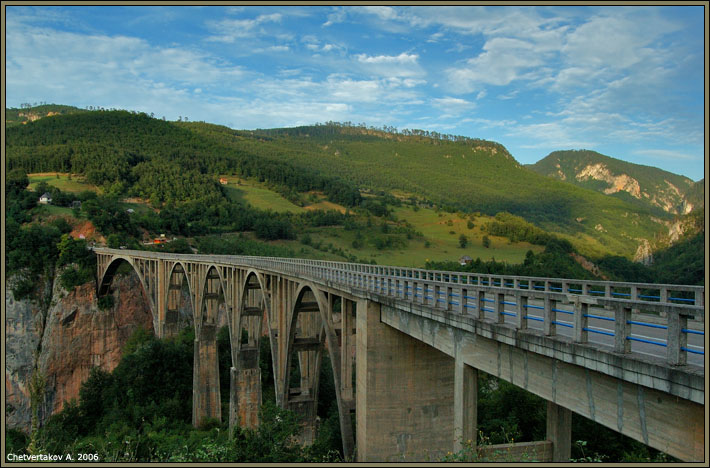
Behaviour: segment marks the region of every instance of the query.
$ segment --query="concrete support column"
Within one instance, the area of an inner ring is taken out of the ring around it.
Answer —
[[[168,338],[174,336],[179,332],[178,328],[179,310],[181,304],[182,284],[184,276],[182,272],[177,271],[172,274],[168,285],[166,311],[165,312],[163,330],[163,337]]]
[[[262,402],[261,381],[261,372],[258,366],[256,368],[246,369],[237,369],[233,367],[230,370],[230,429],[237,425],[243,428],[256,429],[259,424],[259,411]]]
[[[361,462],[420,461],[437,460],[449,450],[452,445],[454,418],[453,403],[454,397],[454,360],[441,352],[380,322],[380,304],[364,300],[357,303],[356,407],[357,419],[357,459]]]
[[[158,277],[157,292],[157,302],[158,314],[157,327],[154,329],[158,338],[165,338],[166,306],[166,268],[165,261],[159,259],[158,264],[157,279]]]
[[[460,450],[467,444],[475,448],[477,443],[477,402],[478,380],[478,373],[476,369],[467,365],[459,357],[455,364],[454,405],[454,442],[453,449],[455,453]]]
[[[571,427],[572,413],[571,411],[548,400],[547,405],[547,429],[546,427],[547,440],[553,441],[553,449],[552,462],[569,462],[571,454]]]
[[[208,418],[221,420],[221,402],[219,378],[219,372],[217,352],[216,327],[212,325],[203,324],[200,338],[195,340],[194,351],[193,396],[193,426],[198,427]]]
[[[193,425],[198,428],[206,419],[211,418],[221,421],[221,401],[217,341],[217,319],[219,294],[220,288],[219,277],[210,272],[205,280],[204,307],[202,314],[202,324],[197,329],[194,350],[193,390]]]
[[[353,310],[354,302],[344,298],[341,301],[341,345],[340,349],[341,355],[341,387],[340,392],[343,399],[351,401],[354,396],[352,381],[353,371],[353,352],[355,337],[353,333]]]

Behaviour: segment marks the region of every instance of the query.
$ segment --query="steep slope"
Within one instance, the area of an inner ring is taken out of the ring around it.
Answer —
[[[660,209],[669,214],[689,214],[697,205],[697,196],[690,195],[697,192],[696,183],[686,177],[671,173],[654,167],[635,164],[623,161],[588,150],[570,150],[568,151],[556,151],[534,164],[526,166],[537,173],[620,198],[633,203],[639,203],[656,210]]]
[[[687,193],[687,197],[688,203],[693,206],[693,211],[700,210],[700,211],[704,210],[705,200],[704,179],[697,182],[689,189]]]

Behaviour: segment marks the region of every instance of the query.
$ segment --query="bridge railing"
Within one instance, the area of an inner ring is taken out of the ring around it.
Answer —
[[[409,301],[453,314],[467,315],[520,329],[541,328],[546,336],[565,336],[579,343],[593,342],[608,346],[610,351],[621,353],[639,352],[659,356],[658,351],[647,351],[666,347],[664,355],[670,365],[682,365],[688,363],[688,354],[704,356],[704,287],[679,285],[600,281],[483,274],[301,259],[245,256],[167,254],[141,251],[118,251],[98,248],[94,251],[151,258],[166,258],[248,266],[307,279],[360,289],[396,299]]]

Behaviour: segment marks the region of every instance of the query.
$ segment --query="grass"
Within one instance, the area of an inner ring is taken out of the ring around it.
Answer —
[[[525,242],[511,243],[507,238],[488,236],[491,243],[489,249],[482,246],[482,237],[487,234],[480,228],[493,218],[484,215],[473,219],[474,229],[467,229],[468,217],[462,218],[455,214],[438,212],[430,208],[415,209],[406,205],[393,210],[397,220],[407,220],[417,232],[421,232],[424,237],[408,240],[406,247],[380,250],[366,241],[364,246],[356,249],[352,245],[358,233],[339,227],[311,228],[308,233],[312,240],[311,245],[305,245],[297,240],[272,242],[272,244],[290,247],[300,257],[327,260],[342,261],[346,258],[332,251],[341,249],[347,255],[353,255],[360,261],[375,260],[378,264],[413,267],[423,267],[427,261],[456,261],[464,255],[485,260],[494,259],[511,263],[521,263],[529,249],[538,254],[545,248]],[[254,206],[275,210],[303,210],[269,189],[233,176],[228,178],[227,190],[231,199],[244,199]],[[344,211],[342,206],[321,199],[314,195],[305,209],[334,209]],[[375,219],[372,228],[363,228],[360,234],[366,239],[379,235],[381,220]],[[470,239],[465,249],[460,247],[459,238],[462,233]]]
[[[77,193],[84,191],[92,191],[100,193],[100,189],[97,187],[85,182],[81,176],[74,174],[71,175],[71,179],[69,178],[70,174],[64,173],[58,173],[52,172],[50,173],[42,173],[28,174],[28,178],[30,182],[29,187],[32,190],[36,190],[37,185],[41,182],[45,182],[50,185],[59,189],[64,192]]]
[[[73,212],[71,208],[51,205],[42,205],[42,209],[45,210],[48,215],[56,215],[69,216],[73,216]]]
[[[304,211],[304,208],[297,206],[279,194],[254,181],[247,180],[234,176],[219,176],[227,179],[228,183],[222,186],[226,189],[229,198],[235,201],[242,200],[256,208],[265,210],[269,209],[276,212],[283,212],[300,213]]]
[[[406,246],[402,248],[378,249],[366,240],[380,233],[377,221],[371,228],[364,228],[359,232],[365,240],[363,247],[355,249],[352,244],[358,233],[339,227],[326,227],[311,229],[308,234],[311,239],[311,246],[305,246],[297,241],[279,241],[279,244],[289,246],[300,256],[310,258],[341,261],[346,259],[332,251],[342,249],[346,255],[353,255],[360,261],[368,262],[374,259],[378,264],[420,268],[428,261],[456,261],[464,255],[485,260],[494,259],[511,263],[522,263],[528,250],[538,253],[545,248],[525,242],[511,243],[505,238],[490,236],[491,246],[485,249],[482,245],[482,239],[485,233],[479,228],[491,218],[484,216],[476,219],[474,228],[469,231],[466,220],[445,212],[441,218],[433,209],[421,209],[415,212],[410,206],[394,210],[399,220],[405,219],[411,223],[415,230],[423,234],[425,238],[415,238],[408,241]],[[465,234],[470,240],[466,248],[460,248],[459,243],[459,234]],[[452,226],[447,225],[450,219]]]

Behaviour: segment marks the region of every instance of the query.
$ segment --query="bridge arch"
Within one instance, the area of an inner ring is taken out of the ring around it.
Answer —
[[[140,268],[130,256],[114,255],[98,279],[97,297],[101,297],[106,296],[110,291],[111,285],[118,269],[124,263],[129,264],[138,277],[148,302],[153,321],[154,330],[157,330],[158,313],[154,296],[155,294],[154,288],[151,288],[152,281],[145,273],[144,269]]]
[[[302,418],[301,442],[310,444],[315,438],[319,380],[322,351],[325,343],[325,333],[323,321],[323,317],[327,310],[328,303],[324,293],[311,283],[306,282],[300,284],[296,290],[294,305],[289,318],[283,391],[283,400],[285,408],[292,410]],[[292,386],[292,371],[298,370],[298,387]]]
[[[237,425],[241,427],[256,429],[259,424],[259,412],[262,404],[260,357],[260,342],[262,335],[264,314],[270,321],[270,310],[265,278],[261,272],[253,269],[247,269],[244,273],[237,292],[234,309],[231,314],[232,322],[230,328],[231,337],[232,365],[230,372],[231,385],[230,398],[230,429]],[[269,339],[273,358],[275,350],[275,343],[270,332]]]
[[[218,321],[221,304],[226,312],[228,327],[231,321],[229,313],[225,310],[229,297],[222,273],[217,265],[204,265],[202,269],[204,273],[199,277],[195,313],[194,317],[195,339],[193,377],[194,386],[193,395],[193,425],[199,427],[205,420],[212,419],[222,421],[222,411],[217,343]],[[234,338],[230,335],[230,341]]]
[[[195,286],[191,280],[189,266],[179,260],[170,265],[166,274],[166,287],[162,298],[165,310],[162,318],[163,324],[162,337],[169,337],[179,334],[180,316],[180,309],[183,299],[183,287],[186,285],[188,293],[193,328],[195,325],[196,309],[194,289]]]

